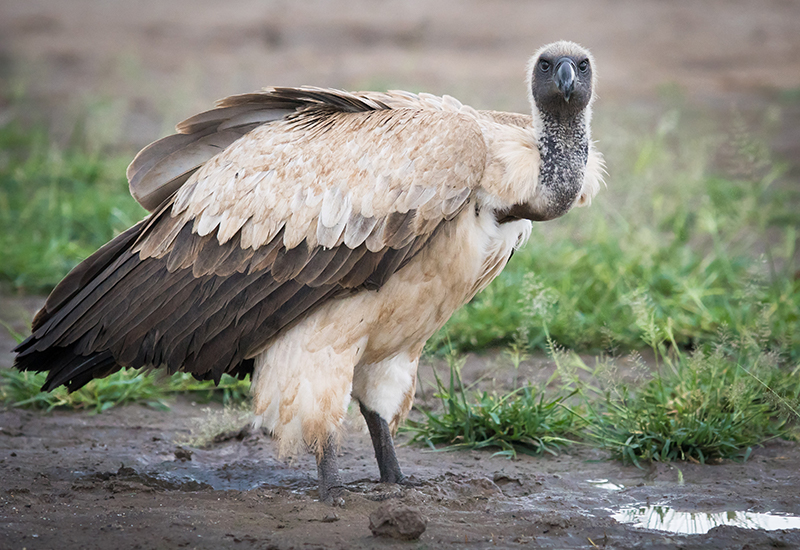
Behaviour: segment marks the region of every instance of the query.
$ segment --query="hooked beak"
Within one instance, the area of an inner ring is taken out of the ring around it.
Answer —
[[[575,63],[569,58],[564,57],[558,60],[556,64],[554,79],[557,88],[561,93],[565,100],[568,102],[574,89],[575,81],[577,73]]]

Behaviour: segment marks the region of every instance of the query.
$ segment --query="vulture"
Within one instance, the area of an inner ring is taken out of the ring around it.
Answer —
[[[152,143],[137,155],[127,170],[132,196],[151,213],[79,264],[54,289],[32,321],[32,335],[16,347],[16,369],[48,372],[42,392],[64,384],[70,391],[124,368],[190,372],[197,379],[219,382],[221,375],[250,376],[255,420],[272,432],[284,457],[303,449],[316,453],[320,500],[341,505],[344,489],[335,458],[350,400],[356,399],[372,439],[381,482],[402,483],[405,479],[394,452],[393,434],[412,408],[418,363],[426,340],[503,269],[514,250],[529,237],[533,221],[548,221],[592,200],[602,182],[603,162],[589,135],[595,84],[594,60],[587,49],[563,40],[540,48],[526,66],[531,115],[476,110],[451,97],[403,92],[350,92],[313,87],[278,87],[222,99],[216,107],[179,123],[177,133]]]

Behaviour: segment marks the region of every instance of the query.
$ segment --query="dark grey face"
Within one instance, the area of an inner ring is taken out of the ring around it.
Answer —
[[[545,52],[537,60],[533,69],[532,82],[532,95],[537,107],[541,112],[549,114],[559,120],[577,115],[588,105],[592,95],[592,69],[590,61],[587,57],[579,55],[575,56],[571,55],[560,56],[549,54]]]

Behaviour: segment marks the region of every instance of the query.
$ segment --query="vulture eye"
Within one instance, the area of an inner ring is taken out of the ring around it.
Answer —
[[[541,59],[539,62],[539,67],[541,71],[546,72],[550,69],[551,64],[548,60]]]
[[[585,59],[584,60],[580,62],[578,66],[579,70],[583,73],[587,72],[587,71],[589,67],[589,61]]]

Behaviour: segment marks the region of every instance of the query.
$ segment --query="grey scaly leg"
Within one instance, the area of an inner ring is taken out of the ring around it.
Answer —
[[[400,483],[404,481],[405,477],[401,471],[397,460],[392,437],[387,421],[377,413],[371,410],[359,402],[361,412],[365,419],[369,430],[380,472],[381,482],[388,483]]]
[[[330,436],[324,446],[322,456],[317,459],[320,501],[332,506],[344,506],[344,501],[342,495],[344,491],[344,486],[338,468],[336,456],[336,446],[333,436]]]

